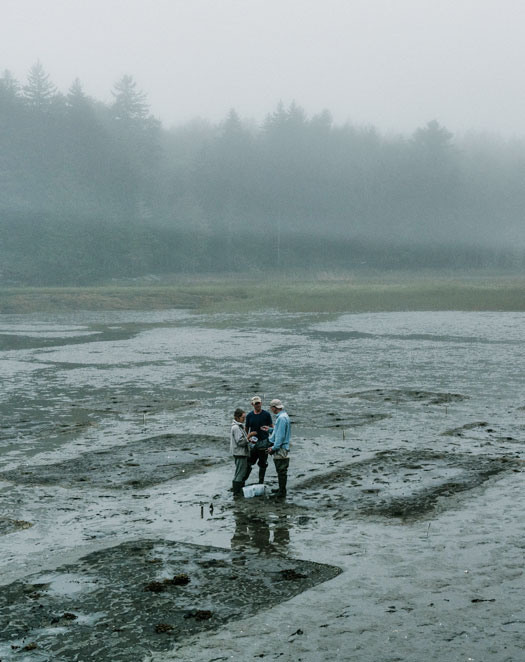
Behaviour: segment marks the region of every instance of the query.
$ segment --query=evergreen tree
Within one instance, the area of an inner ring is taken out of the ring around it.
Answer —
[[[51,81],[49,76],[45,71],[39,60],[31,68],[28,74],[27,83],[23,88],[24,98],[28,106],[39,109],[45,109],[51,106],[57,94],[57,89]]]
[[[91,100],[85,94],[79,79],[75,78],[66,96],[66,104],[68,108],[83,110],[92,106]]]
[[[144,92],[137,90],[137,84],[131,75],[124,75],[120,80],[115,83],[112,93],[115,100],[112,107],[113,117],[118,120],[130,121],[143,121],[147,119],[149,115],[149,106],[147,102],[147,96]]]
[[[6,107],[14,105],[20,98],[20,85],[16,79],[14,78],[9,70],[4,70],[3,75],[0,79],[0,107]]]

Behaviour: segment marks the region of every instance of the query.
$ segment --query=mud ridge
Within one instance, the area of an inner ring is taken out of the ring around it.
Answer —
[[[170,480],[182,479],[194,474],[205,471],[208,467],[228,459],[228,449],[223,439],[208,435],[174,434],[165,434],[138,440],[122,446],[113,446],[101,451],[92,451],[84,453],[75,458],[56,463],[26,466],[0,473],[0,479],[22,484],[33,485],[58,485],[78,488],[84,483],[90,486],[110,488],[144,488]]]
[[[406,519],[421,517],[434,510],[439,502],[441,508],[451,507],[452,503],[443,500],[457,494],[471,490],[487,481],[492,476],[515,469],[519,463],[511,459],[467,454],[425,451],[399,451],[383,451],[369,459],[341,466],[328,473],[311,477],[298,484],[296,488],[300,503],[314,509],[330,509],[339,517],[375,516]]]

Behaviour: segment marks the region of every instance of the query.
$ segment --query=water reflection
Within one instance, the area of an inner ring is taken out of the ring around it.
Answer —
[[[250,512],[241,507],[234,510],[235,530],[231,540],[231,548],[235,549],[251,547],[265,553],[272,552],[284,553],[290,541],[289,520],[285,513],[270,515],[264,512]]]

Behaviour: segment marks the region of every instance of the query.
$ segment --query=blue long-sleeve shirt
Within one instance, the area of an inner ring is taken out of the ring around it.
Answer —
[[[282,409],[277,416],[273,430],[269,438],[269,442],[273,447],[272,452],[274,452],[281,448],[288,451],[290,447],[291,429],[290,419],[287,413]]]

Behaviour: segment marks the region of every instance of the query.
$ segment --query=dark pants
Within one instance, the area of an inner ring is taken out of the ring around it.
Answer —
[[[289,458],[274,458],[274,462],[276,470],[278,476],[282,476],[287,477],[287,475],[289,464]]]
[[[278,480],[279,489],[278,494],[280,496],[286,496],[287,475],[289,464],[289,457],[287,458],[274,458],[274,462],[277,474]]]
[[[259,484],[265,483],[264,482],[265,475],[268,464],[268,456],[265,448],[253,448],[251,452],[249,463],[250,463],[248,474],[249,476],[251,469],[255,464],[259,464],[259,475],[258,480]]]
[[[250,462],[252,466],[258,463],[260,469],[266,469],[268,464],[268,455],[265,449],[259,448],[251,449]]]
[[[243,483],[247,472],[248,466],[248,456],[234,456],[235,466],[235,474],[233,480],[234,482]]]

